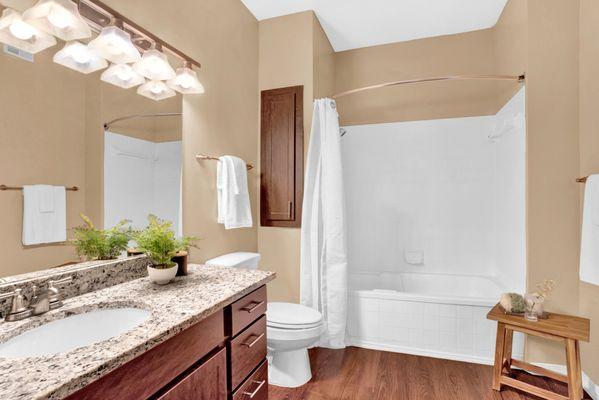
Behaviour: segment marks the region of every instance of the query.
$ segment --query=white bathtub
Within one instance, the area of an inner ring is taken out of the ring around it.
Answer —
[[[353,346],[487,364],[492,364],[494,352],[496,324],[486,319],[487,312],[496,304],[504,289],[490,277],[447,274],[417,273],[379,273],[352,271],[349,278],[350,292],[348,323],[349,343]],[[515,334],[513,350],[515,358],[521,358],[523,353],[523,336]]]

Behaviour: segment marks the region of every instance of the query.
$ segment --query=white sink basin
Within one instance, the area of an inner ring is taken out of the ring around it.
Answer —
[[[21,358],[46,356],[69,351],[113,338],[139,325],[149,318],[150,311],[134,308],[119,308],[117,309],[100,309],[81,314],[72,315],[66,318],[53,321],[22,333],[5,342],[0,344],[0,358]]]

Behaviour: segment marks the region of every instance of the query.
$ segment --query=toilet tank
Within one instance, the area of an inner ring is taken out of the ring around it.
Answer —
[[[257,269],[260,258],[260,254],[256,253],[248,252],[236,252],[232,253],[229,253],[209,260],[205,262],[206,265],[231,267],[236,268]]]

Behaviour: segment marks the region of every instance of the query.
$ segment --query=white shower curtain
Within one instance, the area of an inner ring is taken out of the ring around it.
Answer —
[[[335,102],[329,98],[315,100],[310,142],[308,152],[302,213],[301,241],[300,296],[302,304],[318,310],[323,314],[324,330],[319,346],[331,348],[344,348],[347,313],[347,260],[345,211],[339,125]]]

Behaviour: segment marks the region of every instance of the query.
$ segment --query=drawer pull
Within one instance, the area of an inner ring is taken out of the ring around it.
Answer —
[[[251,313],[264,304],[264,300],[259,302],[254,301],[252,302],[246,306],[244,306],[241,310]]]
[[[251,335],[250,337],[254,336],[256,338],[250,343],[246,343],[248,342],[241,343],[242,346],[245,346],[249,348],[253,347],[259,340],[263,338],[265,334],[263,333],[259,335]]]
[[[259,392],[262,387],[266,382],[266,380],[262,380],[264,381],[251,381],[254,383],[258,384],[257,388],[252,392],[250,392],[244,391],[243,394],[247,396],[251,399]]]

